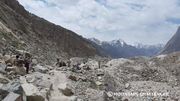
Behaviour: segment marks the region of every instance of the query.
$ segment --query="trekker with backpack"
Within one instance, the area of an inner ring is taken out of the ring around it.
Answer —
[[[19,56],[17,55],[15,60],[14,61],[13,65],[18,66],[19,64],[18,65],[19,61]]]
[[[29,66],[30,62],[29,57],[26,57],[24,61],[25,62],[26,72],[28,75],[29,73]]]
[[[99,69],[100,69],[101,63],[101,61],[98,62]]]
[[[24,62],[20,57],[21,56],[17,55],[15,61],[14,59],[14,63],[13,64],[18,67],[22,67]],[[20,59],[19,60],[19,58],[20,58]]]

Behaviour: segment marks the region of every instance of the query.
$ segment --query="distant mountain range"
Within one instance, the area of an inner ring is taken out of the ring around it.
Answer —
[[[135,46],[140,52],[143,56],[151,56],[161,50],[164,46],[164,44],[161,44],[149,45],[137,44],[139,45]]]
[[[109,41],[111,42],[105,41],[100,41],[100,40],[93,38],[88,39],[86,40],[91,43],[91,44],[102,56],[106,56],[114,58],[127,58],[135,56],[151,56],[155,53],[162,49],[164,46],[163,44],[149,45],[145,45],[139,44],[136,46],[129,45],[121,39],[115,40]]]

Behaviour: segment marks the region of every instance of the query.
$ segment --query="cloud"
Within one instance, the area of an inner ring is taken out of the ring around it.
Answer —
[[[35,14],[48,20],[49,21],[64,27],[73,31],[82,36],[87,38],[94,37],[104,41],[107,41],[120,38],[129,44],[139,43],[150,44],[154,44],[161,43],[165,44],[175,33],[180,23],[180,18],[179,20],[180,12],[179,14],[180,8],[180,0],[18,0],[27,10]]]

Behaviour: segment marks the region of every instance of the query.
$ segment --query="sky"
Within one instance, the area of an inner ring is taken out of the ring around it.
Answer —
[[[20,4],[24,6],[26,10],[53,23],[73,31],[78,34],[86,38],[91,38],[93,37],[102,41],[109,41],[117,39],[122,39],[128,44],[134,45],[135,44],[142,43],[148,45],[158,44],[158,43],[162,44],[166,44],[175,33],[176,33],[177,29],[180,25],[180,0],[18,0]]]

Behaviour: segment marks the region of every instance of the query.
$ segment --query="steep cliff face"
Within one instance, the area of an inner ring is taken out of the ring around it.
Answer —
[[[180,26],[177,30],[177,31],[174,36],[170,39],[163,49],[158,52],[157,55],[162,54],[168,54],[176,51],[180,51]]]
[[[0,17],[2,22],[11,29],[13,33],[14,33],[24,41],[28,44],[30,50],[34,51],[39,49],[40,50],[44,53],[63,55],[64,57],[68,57],[77,56],[82,57],[93,56],[97,54],[96,50],[86,41],[80,36],[73,32],[62,27],[49,22],[42,18],[30,13],[24,9],[24,7],[19,4],[17,0],[1,0],[1,13]]]
[[[56,43],[57,45],[57,47],[59,47],[66,52],[71,56],[92,56],[96,54],[96,50],[86,41],[80,36],[75,33],[60,26],[55,25],[46,21],[43,19],[31,14],[29,18],[29,21],[33,23],[34,27],[42,32],[43,36],[44,36],[49,40]]]

